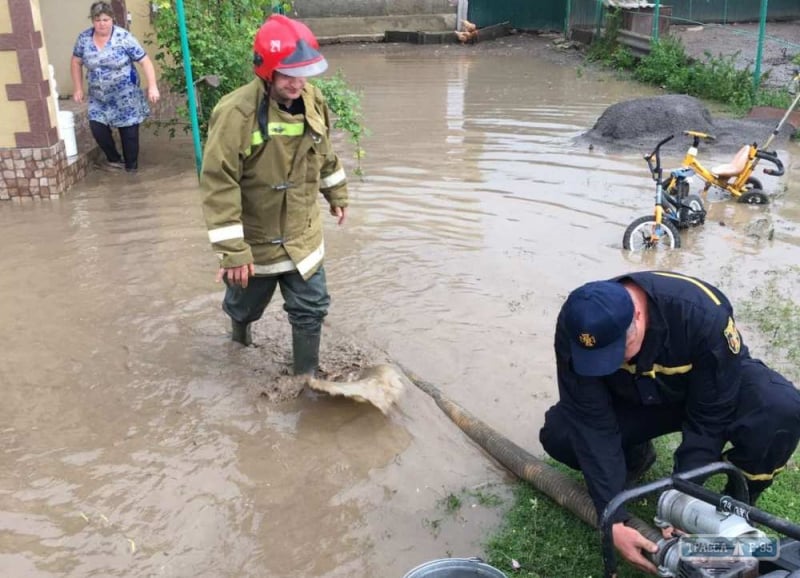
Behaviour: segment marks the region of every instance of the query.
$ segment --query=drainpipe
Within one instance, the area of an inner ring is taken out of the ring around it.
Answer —
[[[176,0],[176,12],[178,21],[181,45],[183,64],[185,74],[187,98],[194,144],[196,170],[199,176],[202,164],[202,147],[200,139],[200,134],[194,83],[193,81],[187,32],[184,5],[183,0]]]
[[[768,0],[762,0],[761,3],[759,36],[755,66],[753,77],[753,87],[754,91],[758,90],[760,84],[761,66],[763,54],[763,46],[765,38],[765,31],[767,12]]]

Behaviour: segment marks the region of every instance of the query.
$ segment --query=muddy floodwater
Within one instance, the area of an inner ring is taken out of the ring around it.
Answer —
[[[370,406],[339,398],[304,396],[276,405],[262,391],[289,360],[288,326],[278,297],[253,333],[259,349],[231,345],[199,203],[191,140],[146,136],[138,177],[95,171],[56,202],[0,203],[4,250],[0,256],[0,325],[2,329],[0,429],[0,575],[12,577],[124,577],[291,578],[400,577],[421,562],[441,557],[478,555],[509,503],[510,476],[465,437],[423,392],[410,387],[386,417]],[[723,284],[734,299],[747,294],[766,270],[795,264],[800,238],[800,147],[789,143],[778,150],[788,172],[781,178],[761,177],[774,202],[765,207],[742,206],[712,194],[707,224],[684,235],[684,249],[670,254],[630,255],[620,249],[624,227],[652,207],[653,185],[639,151],[609,154],[573,143],[611,103],[654,93],[554,56],[541,40],[482,49],[478,47],[329,46],[329,62],[363,93],[364,120],[372,134],[365,142],[364,179],[352,177],[350,218],[343,228],[326,221],[326,268],[333,301],[325,332],[326,344],[345,339],[404,364],[521,446],[539,455],[538,428],[556,393],[551,335],[560,302],[577,284],[635,269],[671,268]],[[751,224],[758,220],[775,229],[772,239],[755,234]],[[351,148],[337,136],[352,176]]]

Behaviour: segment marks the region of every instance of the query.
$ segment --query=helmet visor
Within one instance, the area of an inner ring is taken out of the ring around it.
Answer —
[[[288,56],[282,60],[275,70],[285,75],[293,77],[309,77],[319,75],[329,68],[326,59],[305,40],[301,39],[297,43],[295,50]]]

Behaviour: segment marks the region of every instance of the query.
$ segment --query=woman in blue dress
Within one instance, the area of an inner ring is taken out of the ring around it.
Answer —
[[[114,12],[109,2],[99,1],[91,4],[90,15],[93,26],[79,34],[74,47],[71,62],[71,75],[74,88],[73,99],[80,104],[84,100],[82,66],[87,68],[88,100],[88,113],[92,135],[105,155],[107,167],[135,172],[138,168],[139,138],[139,125],[151,113],[147,102],[156,103],[160,97],[152,62],[134,36],[122,28],[113,25]],[[147,100],[141,89],[135,63],[139,63],[147,81]],[[112,128],[118,129],[122,146],[122,156],[118,151],[112,135]]]

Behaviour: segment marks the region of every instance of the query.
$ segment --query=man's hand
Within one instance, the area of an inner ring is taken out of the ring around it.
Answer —
[[[217,272],[215,281],[219,283],[225,278],[231,285],[239,285],[243,288],[247,287],[249,281],[249,277],[254,275],[254,264],[250,263],[239,267],[221,268]]]
[[[612,525],[612,531],[613,543],[623,557],[629,562],[641,570],[651,574],[657,574],[657,568],[649,560],[645,558],[641,551],[643,549],[648,552],[653,553],[657,552],[658,547],[633,528],[625,526],[624,523],[617,523]]]
[[[346,207],[330,207],[330,214],[338,219],[336,224],[341,225],[345,222],[346,218]]]

